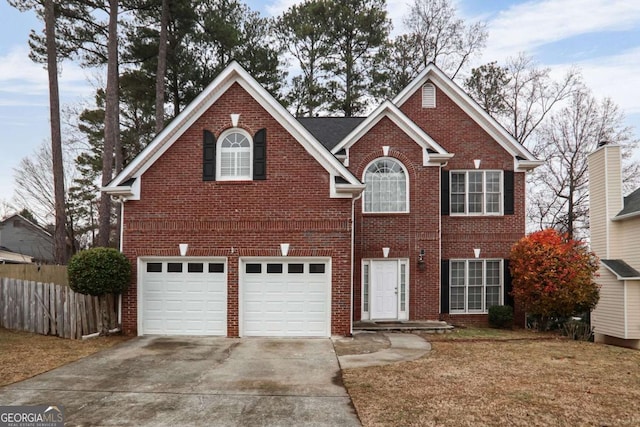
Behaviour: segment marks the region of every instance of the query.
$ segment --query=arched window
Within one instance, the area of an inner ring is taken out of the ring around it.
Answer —
[[[217,161],[218,180],[252,180],[252,141],[250,136],[240,129],[233,129],[222,134],[218,140]]]
[[[365,170],[364,179],[366,186],[364,194],[364,212],[408,212],[408,179],[406,170],[400,162],[391,158],[381,158],[372,162]]]

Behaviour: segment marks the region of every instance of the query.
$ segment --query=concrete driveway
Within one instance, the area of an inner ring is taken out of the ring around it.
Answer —
[[[66,425],[169,426],[272,426],[328,425],[355,426],[361,425],[341,380],[341,374],[332,344],[329,339],[246,339],[180,337],[141,337],[30,379],[0,389],[0,405],[64,405]]]

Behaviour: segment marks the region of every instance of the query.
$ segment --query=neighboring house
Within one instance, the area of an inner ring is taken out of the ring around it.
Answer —
[[[14,252],[5,247],[0,246],[0,264],[31,264],[33,261],[32,257],[22,254]]]
[[[640,348],[640,244],[640,188],[623,199],[621,165],[621,146],[611,144],[602,146],[589,156],[590,225],[592,250],[600,257],[601,265],[597,282],[600,286],[600,299],[591,317],[596,342],[601,342],[635,348]]]
[[[53,238],[51,233],[22,216],[17,213],[6,218],[0,222],[0,245],[12,252],[32,257],[34,262],[47,263],[54,263],[54,251]]]
[[[436,67],[430,64],[404,91],[365,118],[295,118],[235,62],[230,65],[102,191],[123,199],[122,251],[134,264],[134,282],[122,297],[122,323],[126,333],[243,336],[326,336],[351,334],[354,320],[416,320],[441,319],[457,323],[486,323],[488,306],[509,303],[510,280],[507,260],[511,245],[525,234],[525,173],[541,163]]]

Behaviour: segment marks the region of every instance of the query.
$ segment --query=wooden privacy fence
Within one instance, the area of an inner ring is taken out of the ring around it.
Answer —
[[[108,329],[114,329],[117,324],[116,299],[112,294],[99,297],[85,295],[73,292],[68,286],[51,283],[45,283],[2,277],[0,281],[0,326],[9,329],[23,330],[45,335],[54,335],[65,338],[78,339],[85,335],[100,332],[103,321],[107,324]],[[107,306],[105,319],[103,320],[100,308],[101,303]]]

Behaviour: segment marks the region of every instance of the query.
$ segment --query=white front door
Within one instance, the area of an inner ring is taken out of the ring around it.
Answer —
[[[372,296],[371,319],[398,319],[398,260],[380,261],[371,261],[372,277]]]

